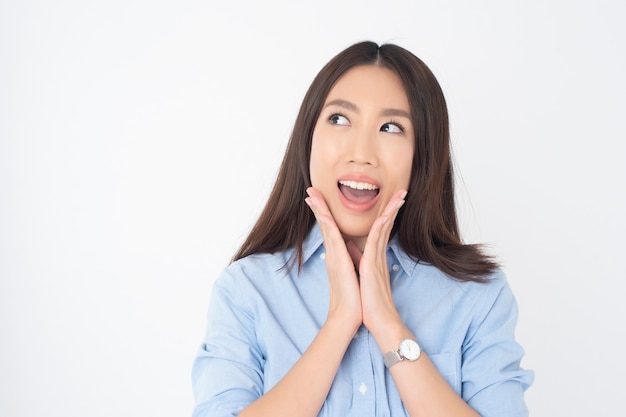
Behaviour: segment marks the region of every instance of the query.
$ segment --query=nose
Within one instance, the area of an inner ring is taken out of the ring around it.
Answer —
[[[349,163],[361,165],[367,165],[378,166],[378,158],[376,146],[376,136],[365,132],[359,131],[355,130],[351,136],[349,147],[347,154],[347,159]]]

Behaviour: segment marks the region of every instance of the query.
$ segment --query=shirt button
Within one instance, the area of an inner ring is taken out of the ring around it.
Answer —
[[[320,254],[320,259],[325,260],[326,255],[324,251],[323,253]]]
[[[392,270],[396,272],[399,271],[400,268],[399,265],[395,264],[393,265],[392,266]]]
[[[362,383],[359,388],[359,392],[363,395],[365,395],[365,394],[367,390],[367,386],[363,383]]]

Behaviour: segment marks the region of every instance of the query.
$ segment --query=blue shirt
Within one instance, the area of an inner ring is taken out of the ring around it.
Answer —
[[[211,293],[206,334],[192,367],[192,383],[196,402],[193,417],[234,416],[280,381],[308,347],[324,323],[328,313],[329,291],[321,234],[316,224],[303,245],[303,269],[285,267],[293,255],[293,249],[273,254],[252,255],[229,265],[215,282]],[[458,394],[483,417],[512,417],[529,415],[524,400],[524,392],[533,381],[533,373],[520,367],[523,350],[513,337],[518,314],[516,302],[502,271],[495,272],[488,283],[460,282],[452,279],[433,266],[412,260],[393,238],[388,245],[387,256],[394,302],[403,320],[441,374]],[[347,350],[319,416],[339,417],[408,416],[375,339],[362,325]]]

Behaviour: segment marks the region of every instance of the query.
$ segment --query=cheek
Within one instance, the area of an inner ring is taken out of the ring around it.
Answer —
[[[403,146],[394,150],[394,152],[388,156],[387,163],[391,170],[390,173],[397,186],[403,188],[407,189],[411,181],[411,177],[413,160],[413,146]]]
[[[408,190],[409,187],[411,182],[412,170],[412,157],[407,163],[404,170],[403,175],[405,179],[404,182],[405,186],[403,187]]]
[[[319,164],[323,159],[320,157],[319,152],[318,142],[314,133],[312,140],[309,164],[310,178],[313,186],[315,186],[318,174],[320,170]]]
[[[310,177],[313,186],[319,186],[329,178],[331,178],[333,172],[331,168],[333,164],[332,162],[335,157],[333,153],[333,147],[329,146],[328,141],[321,136],[314,133],[312,141],[310,160]]]
[[[412,168],[413,162],[413,152],[412,147],[405,155],[402,166],[402,175],[405,180],[405,183],[407,187],[411,181]]]
[[[405,170],[404,168],[395,170],[392,175],[393,177],[393,190],[394,192],[400,189],[408,190],[411,182],[411,170],[409,165]]]

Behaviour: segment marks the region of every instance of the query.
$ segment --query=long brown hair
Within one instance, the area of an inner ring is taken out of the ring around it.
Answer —
[[[247,238],[233,258],[234,261],[254,253],[272,253],[294,247],[298,264],[302,265],[302,244],[315,222],[314,215],[304,201],[307,187],[311,185],[309,169],[313,130],[328,94],[339,78],[352,68],[363,65],[378,65],[394,71],[401,79],[409,101],[412,123],[415,128],[415,147],[409,191],[404,205],[398,215],[393,230],[405,252],[418,261],[432,264],[451,277],[465,281],[483,281],[498,265],[482,252],[480,245],[464,245],[459,234],[455,204],[453,171],[451,160],[447,106],[440,85],[428,67],[415,55],[403,48],[392,44],[380,45],[367,41],[352,45],[331,59],[315,78],[305,95],[274,186],[264,209]]]

